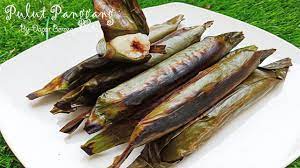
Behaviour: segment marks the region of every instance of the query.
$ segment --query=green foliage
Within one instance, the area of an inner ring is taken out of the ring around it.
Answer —
[[[58,4],[62,7],[63,12],[78,12],[83,9],[93,11],[92,2],[89,0],[85,1],[71,0],[20,0],[16,1],[8,0],[0,0],[0,7],[0,64],[9,59],[15,56],[21,52],[37,44],[64,32],[64,31],[55,32],[53,31],[38,33],[40,32],[31,32],[27,35],[20,30],[21,23],[27,27],[37,26],[50,28],[57,25],[61,28],[73,28],[78,27],[78,18],[72,19],[67,19],[60,17],[53,21],[50,17],[52,16],[49,10],[53,5]],[[215,0],[177,0],[177,2],[183,2],[202,7],[233,17],[251,24],[266,30],[290,42],[296,46],[300,47],[300,0]],[[43,19],[32,19],[21,20],[14,17],[10,20],[6,20],[6,14],[4,9],[8,5],[14,4],[18,11],[25,12],[25,6],[28,1],[31,5],[31,11],[39,11],[45,6],[47,10]],[[22,166],[14,156],[5,143],[2,137],[0,135],[0,168],[18,168]],[[157,0],[153,1],[145,0],[139,0],[140,4],[144,7],[154,6],[170,2],[174,2],[174,0]],[[290,168],[300,168],[300,159],[288,167]],[[91,22],[96,19],[91,18]]]
[[[300,158],[297,159],[299,160],[294,161],[292,164],[287,167],[288,168],[300,168]]]
[[[6,143],[5,142],[1,134],[0,135],[0,168],[21,168],[22,166],[20,162],[18,160],[13,154],[10,150]]]
[[[15,56],[21,52],[35,45],[59,34],[64,33],[64,31],[49,31],[49,33],[40,32],[32,31],[27,35],[21,30],[21,25],[25,26],[32,29],[33,27],[46,28],[52,28],[57,25],[60,28],[74,28],[78,27],[78,18],[67,18],[59,17],[58,16],[56,20],[52,20],[50,17],[54,15],[50,12],[51,7],[57,4],[61,6],[63,12],[74,12],[78,13],[83,9],[89,10],[93,11],[92,1],[61,0],[21,0],[17,1],[5,0],[1,0],[0,3],[0,38],[1,36],[0,45],[0,64],[9,59]],[[45,17],[41,19],[33,18],[28,19],[24,20],[18,18],[14,16],[9,20],[5,20],[7,15],[4,9],[9,5],[13,4],[18,11],[25,13],[26,10],[25,7],[27,3],[30,3],[30,11],[38,11],[42,10],[45,5],[46,10]]]

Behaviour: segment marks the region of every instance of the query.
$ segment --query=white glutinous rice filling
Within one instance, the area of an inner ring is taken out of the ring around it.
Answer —
[[[110,43],[113,48],[119,53],[125,56],[132,58],[138,58],[149,54],[150,46],[151,45],[149,39],[149,38],[147,35],[139,33],[135,34],[131,34],[115,37]]]

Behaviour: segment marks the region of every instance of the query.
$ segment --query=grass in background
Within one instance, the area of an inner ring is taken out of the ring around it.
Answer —
[[[8,146],[6,144],[3,138],[0,133],[0,168],[21,168],[22,166],[19,162],[18,160],[10,150]]]
[[[78,19],[66,19],[59,17],[54,21],[49,18],[53,15],[50,12],[50,8],[54,5],[59,4],[62,8],[63,12],[78,12],[82,9],[89,9],[93,10],[91,1],[89,0],[84,1],[68,0],[21,0],[17,1],[7,0],[0,0],[0,37],[1,37],[0,44],[0,64],[9,59],[13,57],[23,51],[39,43],[57,35],[63,33],[63,31],[57,32],[51,31],[48,33],[35,32],[31,32],[27,35],[20,29],[21,23],[27,27],[37,26],[45,28],[50,28],[57,24],[61,28],[74,28],[78,27]],[[15,17],[10,20],[6,20],[6,15],[5,10],[6,6],[13,4],[15,5],[16,9],[25,13],[25,7],[28,1],[31,6],[31,11],[39,11],[45,6],[47,10],[46,14],[44,19],[31,19],[21,20]]]
[[[57,25],[62,28],[73,28],[78,27],[78,19],[65,19],[60,17],[54,21],[51,20],[49,10],[51,6],[58,4],[61,6],[64,12],[78,12],[82,9],[93,10],[92,4],[90,0],[83,1],[73,0],[21,0],[17,1],[7,0],[0,0],[0,64],[13,57],[25,50],[39,43],[64,32],[55,32],[51,31],[47,33],[32,32],[27,35],[24,32],[20,31],[20,25],[22,24],[28,27],[35,25],[49,28]],[[177,0],[177,2],[183,2],[202,7],[233,17],[251,24],[266,30],[288,41],[298,47],[300,47],[300,0],[225,0]],[[46,14],[44,19],[35,19],[19,20],[14,17],[7,22],[4,8],[8,5],[14,4],[19,11],[25,12],[25,6],[28,1],[31,5],[31,10],[36,11],[41,10],[44,5],[48,11]],[[2,137],[0,135],[0,168],[18,168],[22,166],[10,151]],[[153,1],[145,0],[139,0],[140,4],[144,7],[154,6],[166,3],[175,2],[172,0],[157,0]],[[300,168],[300,159],[296,161],[288,167],[290,168]]]

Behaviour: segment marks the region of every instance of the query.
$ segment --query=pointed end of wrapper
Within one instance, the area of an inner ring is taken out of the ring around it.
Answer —
[[[64,127],[60,129],[60,132],[64,133],[69,134],[73,133],[80,125],[83,121],[84,119],[84,118],[77,120],[75,120],[77,121],[73,120],[65,125]]]
[[[86,145],[82,145],[81,148],[86,154],[90,156],[95,154],[92,149],[92,147],[89,147],[91,146],[84,144]]]
[[[236,43],[237,40],[238,42],[238,43],[244,39],[245,37],[243,32],[242,31],[240,32],[234,32],[231,34],[231,38],[234,39],[234,43]]]
[[[64,127],[60,129],[60,132],[67,134],[71,134],[76,130],[78,126],[76,128],[72,127],[74,128],[67,127],[67,125],[65,126]]]
[[[292,62],[291,58],[286,58],[279,60],[275,62],[269,64],[262,67],[261,68],[272,70],[277,69],[288,68],[293,65]]]
[[[54,106],[59,109],[66,111],[71,111],[72,109],[71,103],[69,102],[64,101],[61,101],[57,102]]]
[[[244,32],[231,32],[223,34],[222,34],[217,37],[219,37],[224,39],[224,41],[226,41],[230,43],[232,47],[233,48],[239,44],[245,37],[243,33]]]
[[[261,63],[267,58],[271,55],[277,50],[275,49],[269,49],[267,50],[262,50],[255,52],[255,55],[260,57],[260,61]]]
[[[31,93],[30,94],[26,96],[29,100],[33,100],[39,98],[40,96],[35,92]]]
[[[184,15],[182,14],[180,14],[176,16],[167,21],[167,23],[172,24],[179,25],[184,19]]]
[[[238,31],[234,32],[230,32],[219,35],[219,36],[224,37],[229,39],[234,38],[242,38],[240,37],[244,38],[244,35],[242,31],[238,32]]]
[[[204,22],[204,26],[205,28],[209,28],[213,25],[214,21],[209,21],[205,23]]]
[[[120,144],[125,143],[122,139],[122,137],[121,136],[119,140],[118,137],[120,136],[116,135],[115,136],[112,132],[106,131],[104,131],[100,133],[92,138],[84,144],[81,147],[81,149],[87,153],[89,155],[94,155],[94,154],[103,152],[114,147],[119,145]]]
[[[58,91],[63,90],[67,88],[67,83],[64,82],[62,77],[60,76],[59,76],[55,78],[49,83],[41,89],[34,92],[26,96],[29,100],[33,100],[40,97],[45,96]]]
[[[291,58],[285,58],[283,59],[282,59],[267,65],[259,68],[261,69],[270,70],[274,71],[277,78],[283,80],[285,79],[288,72],[290,66],[291,68],[292,64],[293,66]]]
[[[48,95],[56,91],[57,90],[55,90],[50,86],[53,86],[49,84],[46,86],[42,89],[41,89],[29,94],[30,95],[25,96],[30,100],[33,100],[38,98],[41,97]]]
[[[82,113],[66,124],[60,131],[61,132],[68,134],[70,134],[74,132],[80,125],[84,120],[84,119],[90,115],[90,110],[85,111],[87,112]]]
[[[254,45],[249,45],[251,46],[247,46],[243,48],[240,49],[244,49],[253,51],[257,51],[258,49],[258,47]]]
[[[53,107],[50,111],[53,115],[60,114],[69,114],[70,112],[71,111],[67,111],[57,108],[58,107]]]

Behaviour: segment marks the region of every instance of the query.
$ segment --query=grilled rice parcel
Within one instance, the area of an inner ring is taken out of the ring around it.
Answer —
[[[199,25],[182,27],[184,16],[180,14],[161,23],[149,27],[145,15],[136,0],[94,0],[95,14],[111,11],[119,11],[109,18],[98,17],[104,36],[96,45],[97,53],[67,70],[53,79],[41,89],[26,96],[31,100],[58,92],[63,93],[62,97],[55,103],[51,113],[65,115],[76,112],[77,116],[71,119],[60,131],[69,134],[75,134],[83,122],[83,130],[90,134],[101,131],[82,145],[81,149],[89,155],[95,155],[122,144],[128,143],[122,154],[114,159],[111,168],[119,168],[134,149],[145,144],[144,149],[128,168],[165,168],[173,166],[180,161],[194,152],[208,141],[215,133],[236,116],[255,104],[259,100],[274,89],[277,85],[285,80],[289,68],[292,64],[292,59],[286,58],[261,67],[262,62],[273,54],[277,50],[273,49],[260,50],[254,45],[235,48],[246,38],[242,32],[230,32],[214,35],[205,36],[214,21],[206,21]],[[113,19],[115,24],[109,24],[109,19]]]

